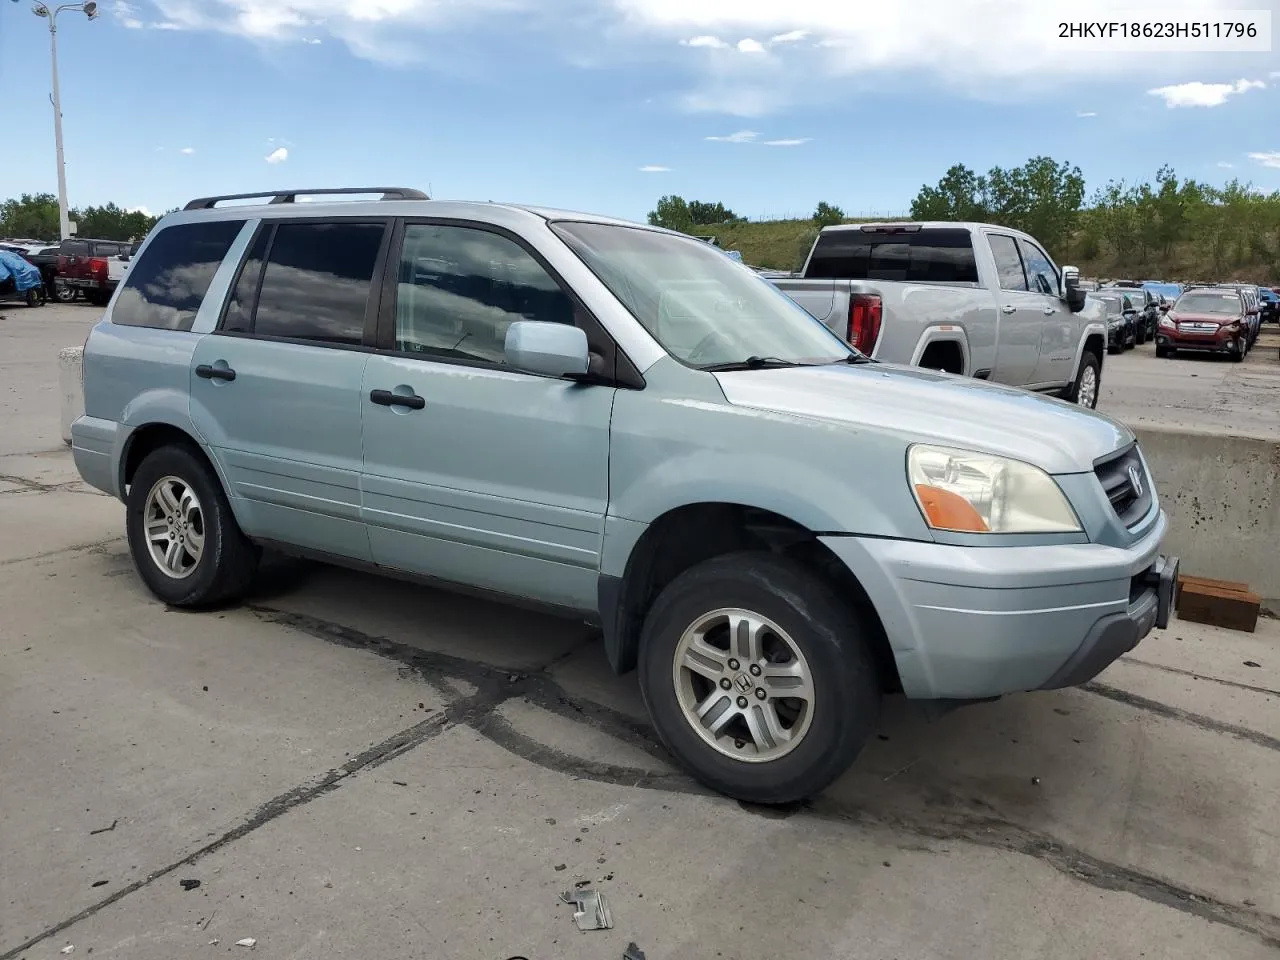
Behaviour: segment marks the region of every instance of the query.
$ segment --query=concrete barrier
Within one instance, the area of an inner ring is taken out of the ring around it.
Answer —
[[[69,445],[72,441],[71,423],[84,412],[83,384],[82,375],[83,347],[68,347],[58,353],[61,422],[63,442]]]
[[[1212,578],[1246,582],[1262,598],[1265,610],[1280,614],[1280,442],[1225,435],[1147,428],[1135,430],[1156,481],[1156,486],[1171,523],[1165,549],[1181,558],[1184,573]]]

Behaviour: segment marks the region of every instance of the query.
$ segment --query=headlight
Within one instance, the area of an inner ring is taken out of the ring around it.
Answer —
[[[1078,532],[1082,529],[1074,511],[1054,480],[1043,470],[1020,461],[956,449],[914,444],[908,451],[908,478],[926,523],[933,529],[963,532],[1018,533]]]
[[[1112,329],[1123,325],[1124,319],[1123,317],[1114,317],[1109,320],[1109,325]]]

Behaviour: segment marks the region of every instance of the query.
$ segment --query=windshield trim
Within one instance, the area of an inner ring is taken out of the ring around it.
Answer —
[[[687,369],[705,373],[736,372],[736,368],[729,371],[712,371],[707,368],[718,364],[692,364],[677,355],[651,331],[625,300],[615,292],[612,286],[588,260],[579,252],[572,236],[566,237],[560,228],[573,226],[604,227],[614,230],[624,230],[666,237],[675,243],[687,243],[700,245],[689,249],[709,247],[712,252],[718,254],[729,267],[740,271],[754,282],[763,284],[773,296],[782,298],[791,310],[798,311],[826,334],[834,344],[846,352],[842,355],[829,358],[809,357],[797,358],[795,364],[801,366],[814,366],[848,361],[852,357],[871,359],[849,344],[766,279],[744,263],[725,256],[716,248],[690,235],[662,228],[632,223],[570,217],[559,217],[547,220],[548,226],[560,241],[596,279],[628,315],[658,346],[666,356]],[[783,369],[773,365],[756,369]]]

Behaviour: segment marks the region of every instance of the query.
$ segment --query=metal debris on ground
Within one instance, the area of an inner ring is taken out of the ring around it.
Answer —
[[[585,931],[604,929],[611,929],[613,925],[611,913],[606,900],[603,894],[589,889],[567,891],[561,895],[562,902],[575,906],[574,920],[579,929]]]
[[[75,949],[74,945],[70,944],[64,946],[60,951],[61,954],[68,955],[73,953]]]
[[[235,945],[241,947],[254,948],[257,942],[255,938],[249,937],[237,941]]]
[[[1260,668],[1261,664],[1255,661],[1249,660],[1244,662],[1244,666],[1252,668]]]
[[[183,890],[189,892],[196,889],[201,886],[201,881],[198,879],[181,879],[180,884]]]
[[[92,836],[114,831],[120,820],[114,819],[110,826],[93,830],[90,831],[89,835]]]
[[[638,946],[635,942],[630,942],[627,947],[623,955],[622,960],[646,960],[645,954]]]

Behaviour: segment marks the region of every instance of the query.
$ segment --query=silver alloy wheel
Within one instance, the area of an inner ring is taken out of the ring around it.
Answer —
[[[814,706],[812,674],[800,647],[781,627],[762,615],[742,608],[720,608],[702,615],[684,631],[676,647],[673,663],[673,679],[677,698],[686,721],[707,744],[725,756],[748,762],[765,762],[778,759],[796,748],[810,729]]]
[[[156,482],[148,493],[143,510],[144,533],[151,559],[163,573],[174,579],[186,579],[198,568],[205,542],[205,527],[202,509],[194,491],[187,482],[177,476],[165,476]]]
[[[1077,401],[1078,405],[1089,408],[1093,408],[1096,401],[1098,384],[1096,371],[1093,366],[1086,366],[1082,372]]]

